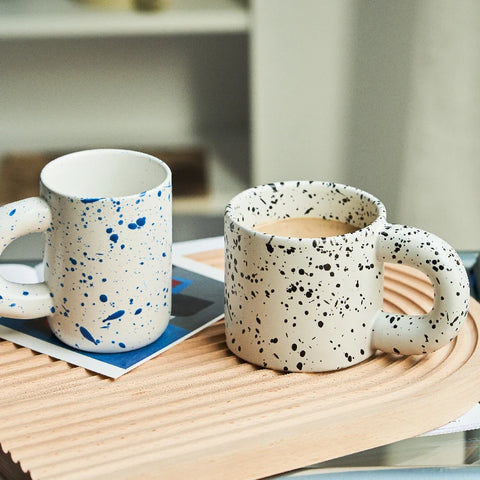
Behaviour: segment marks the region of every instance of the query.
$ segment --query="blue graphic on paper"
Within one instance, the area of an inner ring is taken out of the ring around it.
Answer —
[[[63,355],[49,352],[48,345],[59,347],[61,351],[71,351],[83,357],[87,357],[95,360],[127,371],[144,360],[154,356],[180,340],[191,335],[222,315],[223,311],[223,282],[202,275],[179,267],[174,265],[172,281],[172,317],[166,329],[159,339],[151,344],[139,349],[123,353],[94,353],[77,350],[63,343],[55,337],[51,331],[45,318],[26,320],[22,320],[0,317],[0,324],[12,330],[45,342],[43,349],[37,349],[43,353],[54,355],[61,360]],[[85,329],[81,334],[95,344],[95,339],[89,331]],[[109,319],[121,317],[121,311],[112,313]],[[15,342],[21,345],[21,338]]]
[[[190,332],[190,331],[169,323],[166,330],[158,340],[147,346],[136,350],[123,353],[109,353],[98,354],[87,352],[81,352],[83,355],[120,368],[127,369],[158,351],[175,342]],[[52,344],[78,353],[79,351],[65,344],[56,338],[52,333],[45,319],[36,319],[25,321],[20,321],[16,319],[4,318],[0,318],[0,324],[12,329]]]

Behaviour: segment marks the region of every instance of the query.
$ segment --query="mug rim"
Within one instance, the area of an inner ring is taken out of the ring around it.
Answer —
[[[51,192],[62,197],[69,198],[76,200],[83,200],[93,198],[93,195],[88,195],[74,194],[57,187],[58,185],[52,186],[52,181],[48,178],[51,170],[66,162],[71,161],[76,157],[76,162],[81,162],[87,157],[101,154],[130,155],[147,159],[161,167],[165,175],[162,181],[142,191],[121,195],[100,195],[94,200],[114,199],[122,199],[133,198],[156,190],[171,183],[172,174],[170,169],[165,162],[154,156],[143,152],[127,149],[105,148],[99,148],[95,149],[87,149],[68,153],[60,156],[52,160],[43,167],[40,174],[40,181],[41,185]]]
[[[386,222],[386,209],[383,203],[376,197],[370,193],[353,186],[336,182],[321,181],[313,180],[291,180],[287,181],[280,181],[262,184],[247,189],[234,196],[228,203],[225,209],[224,216],[235,223],[240,228],[249,234],[265,240],[276,239],[283,241],[287,240],[291,241],[314,240],[324,242],[338,242],[353,238],[356,236],[364,235],[371,231],[375,230],[377,226]],[[256,190],[275,187],[288,188],[297,187],[302,185],[314,185],[332,188],[340,188],[367,200],[377,209],[376,217],[371,223],[352,232],[339,235],[323,237],[302,237],[275,235],[268,233],[264,233],[247,226],[240,220],[233,218],[232,211],[235,203],[250,195]]]

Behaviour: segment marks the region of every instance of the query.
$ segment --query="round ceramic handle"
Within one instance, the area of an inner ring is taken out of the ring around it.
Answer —
[[[464,266],[455,250],[443,240],[428,232],[410,227],[397,225],[388,225],[379,235],[377,256],[381,261],[408,265],[423,271],[430,279],[434,288],[434,301],[432,310],[424,315],[408,315],[380,312],[375,320],[373,334],[373,347],[388,352],[408,355],[433,352],[450,342],[457,334],[465,319],[468,311],[470,296],[468,277]]]
[[[51,225],[51,212],[47,203],[39,197],[32,197],[12,203],[0,207],[0,254],[12,241],[26,234],[45,231]],[[45,283],[25,284],[10,282],[0,276],[0,315],[12,318],[20,318],[25,319],[42,317],[52,313],[53,304],[49,289]]]

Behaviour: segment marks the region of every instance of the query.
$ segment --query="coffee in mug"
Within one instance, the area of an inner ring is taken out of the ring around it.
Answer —
[[[372,356],[378,350],[405,355],[431,353],[449,343],[458,333],[467,315],[470,295],[466,270],[454,249],[435,235],[416,228],[388,223],[384,205],[370,193],[345,185],[313,181],[273,183],[246,190],[231,200],[225,212],[225,326],[227,347],[237,356],[259,366],[287,372],[316,372],[336,370],[354,365]],[[424,315],[393,314],[382,311],[384,262],[401,263],[419,269],[429,276],[435,289],[433,309]]]
[[[308,217],[290,217],[283,219],[264,222],[256,225],[252,228],[262,233],[288,237],[311,238],[321,238],[347,234],[355,231],[359,228],[351,224],[339,221],[317,217]]]

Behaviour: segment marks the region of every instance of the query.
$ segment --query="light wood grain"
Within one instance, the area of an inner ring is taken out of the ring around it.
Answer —
[[[188,255],[188,257],[199,262],[201,262],[213,267],[224,270],[224,253],[223,249],[215,249],[208,251],[204,252],[200,252]]]
[[[6,342],[0,341],[0,410],[2,417],[0,424],[0,471],[14,478],[59,479],[141,478],[250,479],[264,477],[413,436],[440,426],[464,413],[478,401],[480,356],[478,347],[480,306],[473,300],[466,325],[454,342],[431,355],[406,357],[378,353],[375,357],[349,369],[325,374],[285,374],[258,368],[236,358],[226,348],[222,321],[114,381]],[[385,278],[385,308],[406,313],[422,313],[432,305],[432,289],[428,279],[418,272],[398,266],[387,266]],[[215,267],[223,266],[223,253],[218,251],[193,256]]]

